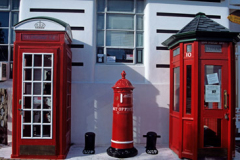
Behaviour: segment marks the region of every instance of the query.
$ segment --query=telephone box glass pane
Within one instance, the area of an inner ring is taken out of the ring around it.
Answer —
[[[36,81],[40,81],[41,79],[41,69],[34,69],[34,80]]]
[[[191,94],[192,95],[191,93],[192,87],[191,88],[192,84],[192,67],[191,65],[187,65],[187,66],[186,70],[187,69],[186,86],[187,87],[186,90],[186,112],[187,114],[191,114],[191,102],[192,98]]]
[[[33,97],[33,108],[36,109],[41,109],[41,97],[39,96],[37,97]]]
[[[23,123],[30,123],[31,121],[31,111],[23,111],[24,113],[23,119]]]
[[[44,90],[43,92],[44,94],[45,95],[50,95],[51,93],[51,83],[44,83],[44,88],[43,86]]]
[[[33,123],[41,123],[41,111],[33,111]]]
[[[44,67],[51,67],[52,65],[52,55],[44,55]]]
[[[179,104],[180,88],[180,67],[176,67],[175,69],[174,67],[174,77],[173,75],[174,81],[173,92],[174,96],[173,109],[173,111],[179,112]]]
[[[31,109],[31,97],[24,97],[23,100],[23,109]]]
[[[173,50],[173,56],[176,56],[180,54],[180,48],[176,48],[178,49]]]
[[[33,137],[40,137],[41,135],[41,126],[39,125],[33,125]]]
[[[23,137],[31,137],[31,125],[23,125]]]
[[[26,67],[28,67],[32,66],[32,55],[25,55],[24,59],[24,63]]]
[[[32,69],[24,69],[24,80],[31,80],[32,78]]]
[[[31,94],[32,86],[31,88],[32,84],[30,83],[24,83],[24,93],[22,94]]]
[[[41,67],[42,65],[42,55],[34,55],[34,66],[37,67]]]
[[[51,109],[51,106],[52,102],[51,97],[44,97],[43,100],[43,109]]]
[[[50,125],[43,125],[43,137],[50,137],[50,133],[51,129],[50,131],[51,127]]]
[[[46,81],[51,81],[51,69],[44,69],[44,75],[42,76],[44,76],[43,80]]]
[[[43,123],[51,123],[51,112],[49,111],[43,111]]]
[[[206,65],[205,68],[205,88],[204,86],[205,92],[205,101],[204,105],[205,109],[222,109],[221,104],[221,73],[222,71],[221,66],[211,65]]]
[[[204,147],[221,147],[221,119],[207,118],[205,118],[204,121]]]
[[[190,52],[192,52],[192,45],[190,44],[191,45],[187,45],[187,50],[188,54]]]
[[[40,95],[41,93],[41,83],[33,83],[33,94],[36,95]]]

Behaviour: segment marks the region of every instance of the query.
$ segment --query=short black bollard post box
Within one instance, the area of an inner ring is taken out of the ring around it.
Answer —
[[[152,155],[158,154],[158,150],[156,148],[156,144],[157,138],[160,138],[161,136],[156,134],[155,132],[148,132],[147,135],[143,135],[143,137],[147,137],[146,153],[149,154],[154,154]]]
[[[85,147],[83,151],[83,154],[94,154],[95,152],[95,133],[91,132],[87,132],[86,134],[85,132]]]

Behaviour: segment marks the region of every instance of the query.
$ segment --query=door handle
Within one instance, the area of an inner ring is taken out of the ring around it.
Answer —
[[[20,111],[20,115],[23,115],[23,109],[17,109]]]
[[[227,109],[228,108],[227,103],[227,90],[224,90],[224,109]]]

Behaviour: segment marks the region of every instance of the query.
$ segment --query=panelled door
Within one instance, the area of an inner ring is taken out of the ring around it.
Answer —
[[[228,101],[228,60],[201,60],[201,92],[200,105],[201,109],[200,132],[200,148],[201,148],[199,153],[203,155],[208,155],[214,157],[218,156],[221,157],[227,157],[228,133],[229,110]]]
[[[36,147],[37,145],[42,146],[47,146],[55,144],[54,127],[54,110],[55,110],[53,98],[54,94],[53,88],[54,86],[53,82],[54,78],[54,53],[36,53],[22,52],[19,60],[22,65],[18,71],[20,72],[21,78],[19,78],[19,86],[21,86],[21,92],[18,93],[19,99],[19,104],[18,108],[19,112],[18,117],[18,130],[19,134],[20,150],[20,155],[24,155],[30,152],[37,154],[40,148]],[[52,151],[53,156],[55,153],[55,147],[48,149]]]

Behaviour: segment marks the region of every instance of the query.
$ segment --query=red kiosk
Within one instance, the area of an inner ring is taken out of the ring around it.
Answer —
[[[169,144],[171,149],[178,154],[179,158],[187,158],[196,160],[206,157],[219,157],[230,160],[234,154],[235,114],[235,66],[234,43],[239,40],[238,33],[231,32],[226,28],[210,19],[203,13],[198,13],[194,19],[176,34],[172,36],[162,43],[170,49],[170,119]]]
[[[71,143],[71,64],[72,54],[69,46],[71,43],[72,36],[70,26],[64,22],[57,19],[46,17],[36,17],[24,20],[15,25],[16,36],[16,40],[14,44],[14,51],[13,56],[14,60],[13,67],[13,100],[12,104],[13,108],[12,112],[13,116],[12,139],[12,158],[41,158],[62,159],[66,157]]]

